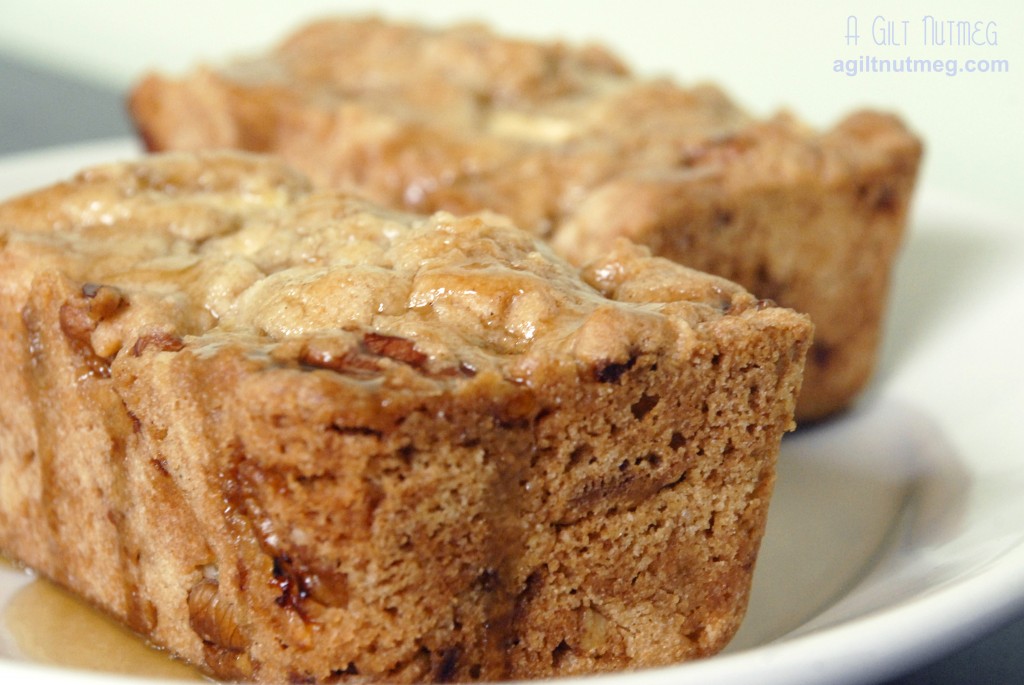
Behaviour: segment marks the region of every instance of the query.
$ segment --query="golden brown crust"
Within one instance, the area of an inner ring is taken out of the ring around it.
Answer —
[[[811,327],[805,317],[758,300],[730,282],[686,269],[623,241],[579,272],[528,234],[491,215],[412,217],[337,194],[311,191],[305,181],[267,159],[227,153],[165,156],[89,170],[72,180],[0,205],[3,385],[11,390],[0,398],[0,549],[81,594],[155,642],[220,678],[265,682],[438,681],[536,677],[660,665],[711,654],[726,644],[742,617],[772,486],[779,439],[790,427]]]
[[[667,81],[637,79],[617,58],[601,48],[508,39],[475,25],[439,29],[363,19],[321,21],[298,31],[270,54],[214,69],[204,67],[179,80],[150,74],[132,92],[130,108],[142,136],[152,150],[228,147],[277,152],[320,184],[355,191],[389,206],[424,212],[494,210],[550,239],[560,252],[579,264],[607,250],[617,237],[627,236],[672,259],[735,280],[754,293],[811,315],[819,336],[809,361],[798,417],[819,418],[845,407],[864,388],[874,366],[891,269],[901,240],[921,152],[921,143],[896,118],[871,112],[855,113],[827,132],[813,131],[786,114],[762,122],[751,118],[712,85],[684,88]]]

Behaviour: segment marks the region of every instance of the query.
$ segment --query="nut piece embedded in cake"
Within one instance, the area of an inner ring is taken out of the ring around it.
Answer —
[[[279,154],[322,186],[354,191],[390,207],[420,212],[493,210],[545,238],[574,263],[582,264],[605,253],[620,236],[648,246],[657,254],[737,282],[759,297],[808,314],[815,323],[816,334],[797,411],[799,420],[820,418],[848,406],[867,383],[875,366],[891,273],[902,238],[921,153],[921,143],[895,116],[869,111],[854,112],[829,130],[814,130],[787,113],[758,121],[711,84],[685,88],[667,80],[639,78],[605,48],[509,39],[478,25],[432,28],[373,19],[329,19],[304,26],[267,54],[216,67],[201,67],[177,79],[155,74],[142,78],[131,95],[130,110],[143,141],[153,150],[232,147]]]
[[[279,683],[473,681],[589,673],[667,664],[712,654],[727,644],[743,615],[772,487],[780,438],[790,428],[812,326],[804,316],[759,300],[731,282],[682,267],[621,239],[581,270],[556,256],[545,244],[496,215],[403,215],[338,192],[312,191],[307,181],[271,159],[230,153],[168,155],[89,169],[70,181],[0,204],[0,358],[0,548],[124,621],[130,628],[217,678]]]

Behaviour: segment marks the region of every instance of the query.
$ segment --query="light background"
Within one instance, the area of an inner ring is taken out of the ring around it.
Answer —
[[[922,181],[930,188],[966,196],[1015,215],[1024,209],[1021,164],[1024,148],[1024,3],[1009,0],[881,2],[836,2],[797,0],[784,3],[721,1],[699,3],[644,0],[625,2],[530,0],[479,2],[467,0],[379,0],[375,2],[292,0],[286,3],[255,0],[96,1],[64,0],[5,0],[0,7],[0,50],[124,91],[145,71],[153,68],[177,73],[200,61],[215,61],[268,47],[306,19],[326,14],[373,14],[438,23],[479,19],[514,35],[607,43],[642,74],[670,74],[686,84],[709,79],[722,84],[737,100],[759,115],[787,107],[814,125],[827,126],[855,107],[870,106],[898,112],[925,138],[928,147]],[[863,56],[898,59],[1008,59],[1009,73],[914,74],[868,73],[852,77],[832,71],[835,59],[856,59]],[[995,22],[997,45],[924,46],[921,20],[926,14],[941,20]],[[876,16],[909,28],[907,45],[875,46],[871,29]],[[860,46],[848,46],[845,38],[849,16],[859,19]]]
[[[0,0],[0,51],[124,93],[149,68],[178,73],[200,61],[220,62],[232,55],[264,50],[305,20],[324,14],[374,14],[439,23],[480,18],[505,32],[529,37],[600,41],[611,46],[638,71],[649,75],[670,74],[685,83],[714,80],[755,113],[768,114],[785,106],[817,126],[828,126],[853,108],[869,106],[898,112],[925,138],[927,150],[922,183],[929,192],[964,197],[973,207],[986,205],[1024,231],[1024,171],[1024,4],[1017,0],[866,2],[794,0],[785,3],[722,1],[718,2],[502,0],[379,0],[375,2],[292,0],[288,3],[259,0],[106,0]],[[945,312],[959,290],[972,296],[953,304],[973,307],[1000,285],[991,244],[944,243],[941,230],[908,255],[906,275],[925,277],[905,279],[906,296],[888,341],[903,346],[901,373],[914,382],[939,369],[967,368],[958,375],[968,378],[977,365],[994,375],[973,379],[999,396],[1011,394],[998,388],[1021,383],[1019,357],[994,355],[1000,362],[927,357],[920,327],[939,335],[957,335],[961,311]],[[1009,61],[1008,74],[864,74],[852,77],[834,73],[833,62],[864,56],[897,59],[992,59]],[[923,46],[920,21],[925,16],[996,24],[997,46]],[[870,26],[878,16],[897,23],[909,21],[909,45],[874,46]],[[1015,454],[1018,407],[986,407],[984,422],[1007,428],[1002,444]],[[1019,308],[1008,310],[992,328],[995,343],[1017,331]],[[951,402],[964,384],[953,384],[936,392],[935,404],[960,406],[978,401],[971,397]],[[858,18],[860,46],[847,46],[848,17]],[[905,352],[917,342],[914,356]],[[953,224],[960,239],[962,225]]]

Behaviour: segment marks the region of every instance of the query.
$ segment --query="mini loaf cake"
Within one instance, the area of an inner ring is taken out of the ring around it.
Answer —
[[[219,678],[275,683],[466,681],[576,674],[666,664],[713,654],[727,642],[741,621],[770,496],[781,435],[790,428],[812,327],[805,316],[755,298],[732,283],[682,267],[622,240],[583,270],[570,266],[535,237],[496,215],[404,215],[334,191],[320,191],[270,158],[224,153],[165,155],[86,170],[72,180],[0,204],[0,384],[0,549],[121,619],[151,641]]]
[[[621,235],[650,247],[654,253],[737,282],[756,295],[809,314],[817,327],[798,410],[798,419],[818,419],[848,405],[865,385],[874,367],[892,266],[901,241],[922,145],[895,117],[867,110],[853,114],[828,131],[814,131],[786,113],[761,121],[744,112],[714,86],[681,87],[669,81],[639,78],[604,48],[512,40],[475,25],[438,29],[371,19],[321,21],[303,28],[270,53],[215,68],[206,66],[177,79],[154,74],[141,81],[131,94],[130,109],[144,142],[153,150],[231,147],[278,153],[319,184],[356,192],[388,206],[421,212],[494,210],[552,242],[562,254],[578,265],[606,253]]]

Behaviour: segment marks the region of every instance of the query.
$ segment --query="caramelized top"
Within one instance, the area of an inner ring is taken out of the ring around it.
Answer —
[[[734,284],[651,257],[625,241],[604,258],[580,271],[554,255],[542,242],[496,215],[478,214],[459,218],[445,212],[423,217],[385,210],[341,193],[312,190],[306,180],[269,158],[226,152],[166,155],[86,170],[70,181],[0,204],[0,268],[16,276],[3,287],[23,302],[36,275],[55,270],[79,284],[93,311],[109,300],[103,320],[88,334],[96,354],[109,360],[125,349],[140,350],[140,340],[182,340],[160,349],[197,348],[235,343],[264,351],[285,346],[313,366],[361,365],[354,348],[438,374],[500,367],[505,375],[527,375],[540,358],[597,364],[626,363],[632,355],[690,344],[700,323],[753,308],[754,299]]]
[[[511,39],[475,24],[439,29],[372,19],[328,19],[304,27],[268,54],[239,59],[221,68],[201,68],[163,93],[156,77],[149,79],[132,98],[146,136],[157,149],[237,148],[281,153],[323,186],[351,190],[386,205],[424,213],[445,209],[458,213],[485,208],[508,215],[523,228],[547,235],[571,212],[583,193],[613,177],[634,173],[696,173],[684,167],[694,148],[731,136],[753,122],[718,89],[707,84],[685,89],[665,80],[639,79],[605,48]]]
[[[687,85],[635,75],[605,48],[509,38],[477,24],[440,28],[374,19],[325,19],[301,28],[273,50],[221,66],[202,66],[176,79],[153,73],[140,80],[130,97],[130,111],[150,150],[238,149],[278,154],[319,185],[355,193],[383,205],[424,214],[442,210],[458,214],[485,209],[509,216],[517,226],[543,236],[574,262],[590,258],[607,235],[624,235],[648,242],[636,233],[657,220],[661,208],[632,188],[663,188],[674,196],[699,198],[706,188],[721,188],[726,196],[767,189],[848,182],[853,169],[885,169],[918,156],[918,142],[895,118],[866,111],[852,116],[831,131],[817,132],[785,112],[763,120],[751,117],[712,84]]]

